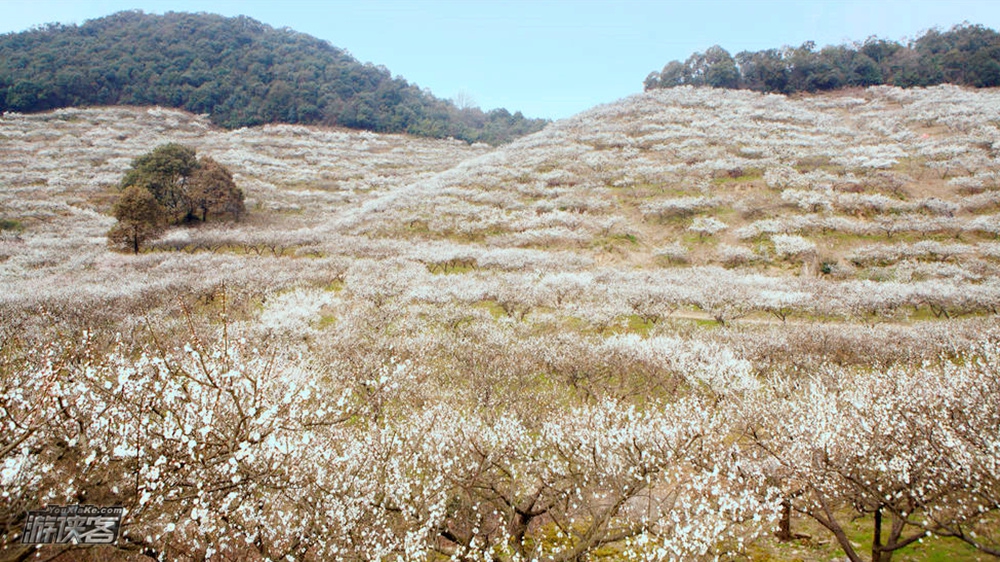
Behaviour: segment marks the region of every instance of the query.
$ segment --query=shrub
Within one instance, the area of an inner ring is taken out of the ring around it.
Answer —
[[[757,258],[756,254],[749,248],[742,246],[734,246],[726,244],[721,244],[717,250],[717,258],[727,266],[732,267],[744,265],[753,261]]]

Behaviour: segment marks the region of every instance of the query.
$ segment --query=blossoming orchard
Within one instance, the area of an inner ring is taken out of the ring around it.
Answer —
[[[905,90],[884,86],[793,97],[687,87],[654,90],[585,112],[501,147],[285,124],[224,132],[197,115],[159,108],[73,108],[0,120],[0,560],[539,560],[987,560],[1000,553],[1000,92],[944,86]],[[120,251],[106,243],[123,176],[137,157],[170,142],[188,147],[230,171],[246,205],[236,221],[165,224],[156,238]],[[115,545],[24,544],[26,512],[76,503],[125,508]]]

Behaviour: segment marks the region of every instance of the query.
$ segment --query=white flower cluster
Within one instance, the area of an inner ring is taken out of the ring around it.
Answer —
[[[775,234],[771,238],[775,248],[775,252],[780,256],[785,257],[799,257],[808,254],[814,253],[816,249],[816,245],[812,242],[806,239],[796,235],[790,235]]]

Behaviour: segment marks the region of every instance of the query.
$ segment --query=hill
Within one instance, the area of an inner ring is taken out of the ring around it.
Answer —
[[[213,130],[204,118],[165,109],[75,109],[31,116],[7,116],[0,123],[5,145],[1,219],[24,228],[21,238],[41,243],[51,230],[82,233],[59,243],[80,245],[108,228],[106,213],[116,184],[131,159],[164,142],[186,143],[232,169],[248,198],[251,220],[234,228],[179,231],[159,244],[166,249],[224,248],[266,238],[284,254],[328,255],[372,251],[422,263],[432,271],[567,271],[611,268],[629,277],[654,272],[678,283],[707,267],[713,277],[730,280],[744,303],[732,310],[714,309],[695,292],[672,297],[703,319],[768,314],[766,302],[754,302],[753,284],[763,276],[798,295],[841,294],[837,299],[805,299],[801,305],[827,300],[831,309],[800,309],[797,314],[835,318],[906,318],[908,302],[925,313],[959,315],[995,310],[1000,200],[998,92],[943,86],[926,89],[875,88],[799,98],[739,91],[683,87],[653,91],[585,112],[499,149],[288,125],[228,131]],[[50,265],[104,255],[105,248],[86,244],[41,260]],[[929,295],[950,293],[974,285],[980,300],[940,303]],[[29,257],[31,244],[10,246],[5,271]],[[28,295],[49,265],[25,269]],[[888,293],[864,293],[873,280]],[[11,279],[9,295],[16,294],[18,273]]]
[[[382,132],[400,132],[440,138],[452,137],[471,142],[501,143],[541,128],[546,121],[499,109],[485,113],[477,108],[461,109],[390,73],[387,68],[359,63],[345,51],[324,41],[287,29],[276,29],[244,16],[229,18],[208,14],[168,13],[162,16],[129,11],[75,25],[51,25],[28,31],[0,36],[0,111],[33,112],[71,106],[162,105],[210,115],[213,122],[229,129],[275,122],[332,125]]]
[[[18,537],[37,500],[128,507],[128,533],[93,556],[111,560],[222,556],[237,559],[491,558],[501,560],[842,560],[976,560],[998,549],[1000,395],[1000,91],[949,86],[907,89],[884,86],[798,96],[691,87],[657,89],[595,108],[502,146],[285,124],[222,131],[201,115],[154,107],[71,108],[0,119],[0,382],[1,544],[15,559],[37,552]],[[132,159],[167,141],[184,144],[228,167],[245,195],[248,215],[242,222],[175,228],[137,255],[113,252],[105,240],[117,184]]]
[[[722,266],[796,278],[815,276],[846,279],[951,278],[987,280],[998,274],[994,257],[1000,202],[998,167],[998,91],[941,86],[927,89],[879,87],[797,98],[735,90],[684,87],[652,91],[587,111],[399,193],[386,195],[375,213],[354,228],[359,232],[498,246],[571,251],[617,267],[659,268],[686,264]],[[797,251],[782,246],[792,241],[803,244]]]

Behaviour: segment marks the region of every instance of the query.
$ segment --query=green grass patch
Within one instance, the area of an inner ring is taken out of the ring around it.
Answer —
[[[662,226],[675,226],[678,228],[685,228],[690,222],[693,216],[698,215],[696,211],[682,213],[680,212],[666,215],[662,214],[647,214],[643,215],[644,221],[656,224]]]
[[[637,237],[629,232],[622,234],[613,234],[596,238],[588,245],[592,249],[597,249],[602,248],[611,249],[620,247],[637,246],[639,242]]]
[[[335,279],[326,285],[324,288],[325,291],[338,292],[342,291],[346,285],[344,281],[340,279]]]
[[[726,223],[731,227],[733,222],[735,222],[740,219],[739,213],[736,209],[726,206],[727,207],[720,206],[714,208],[709,216],[712,216]]]
[[[809,518],[795,515],[792,524],[792,533],[805,533],[809,537],[781,543],[772,537],[758,539],[747,548],[745,555],[734,559],[758,562],[798,561],[805,562],[840,562],[845,559],[845,554],[831,533]],[[955,539],[944,538],[933,535],[894,552],[893,562],[937,562],[986,561],[992,558]],[[841,518],[841,522],[856,551],[867,561],[870,552],[873,533],[873,520],[870,515],[856,519]],[[882,531],[887,535],[887,528]]]
[[[690,248],[697,245],[708,246],[712,247],[716,246],[720,243],[720,239],[716,236],[708,235],[700,235],[686,230],[685,232],[681,237],[682,244]]]
[[[957,540],[932,536],[921,539],[917,543],[896,551],[893,557],[894,562],[950,562],[962,560],[984,560],[989,559],[986,555]],[[870,549],[873,535],[873,519],[870,515],[862,518],[849,521],[844,525],[851,541],[862,546],[856,550],[867,553]],[[836,541],[832,541],[832,545],[837,546],[837,553],[843,553]],[[883,528],[883,533],[887,534],[887,530]]]
[[[709,329],[716,329],[722,326],[720,323],[713,319],[686,318],[681,320],[684,320],[688,321],[700,328]]]
[[[22,232],[24,228],[23,224],[19,220],[9,219],[0,219],[0,230],[16,232]]]
[[[655,323],[646,321],[637,315],[633,314],[627,317],[627,323],[626,323],[628,331],[642,335],[644,337],[648,336],[649,332],[655,325]]]
[[[483,308],[489,311],[495,320],[506,315],[505,310],[495,300],[484,300],[476,303],[474,306],[478,308]]]

